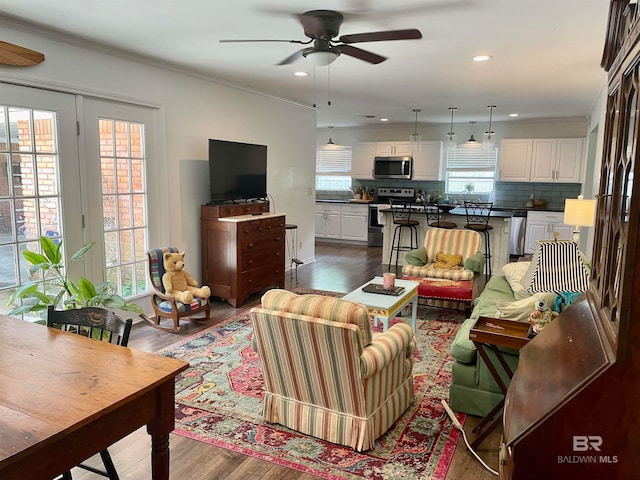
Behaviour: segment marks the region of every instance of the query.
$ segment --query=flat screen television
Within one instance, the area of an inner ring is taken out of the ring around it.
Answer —
[[[267,146],[263,145],[241,143],[221,140],[209,139],[209,159],[210,181],[211,203],[219,203],[225,201],[259,199],[267,197],[266,173],[267,169]]]

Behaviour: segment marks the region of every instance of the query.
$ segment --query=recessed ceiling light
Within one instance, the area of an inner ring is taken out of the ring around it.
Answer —
[[[488,61],[489,60],[493,58],[492,56],[488,55],[478,55],[473,57],[473,61],[480,62]]]
[[[293,74],[296,76],[303,77],[308,75],[308,73],[306,72],[300,71],[298,71]]]
[[[509,117],[517,117],[520,115],[517,113],[511,113],[510,112]]]
[[[383,122],[387,122],[388,120],[388,118],[381,118],[380,121]]]

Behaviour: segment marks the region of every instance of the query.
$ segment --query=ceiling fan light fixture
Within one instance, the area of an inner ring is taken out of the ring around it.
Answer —
[[[316,66],[326,66],[330,64],[337,59],[340,54],[337,50],[331,49],[324,50],[320,50],[314,47],[305,50],[302,54],[306,59]]]
[[[418,109],[412,109],[415,114],[415,124],[414,131],[409,138],[410,148],[412,152],[421,151],[421,136],[418,132],[417,129],[418,113],[422,110]]]

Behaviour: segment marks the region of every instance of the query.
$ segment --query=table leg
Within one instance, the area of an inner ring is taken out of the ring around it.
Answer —
[[[169,433],[175,428],[175,389],[174,378],[173,378],[156,388],[157,396],[157,402],[160,410],[158,415],[155,420],[147,425],[147,432],[152,436],[152,480],[169,480]]]
[[[414,332],[416,332],[417,322],[418,297],[417,293],[412,299],[412,315],[411,319],[412,323],[412,328]]]

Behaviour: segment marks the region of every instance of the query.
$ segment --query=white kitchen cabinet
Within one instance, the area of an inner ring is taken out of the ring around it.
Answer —
[[[319,202],[316,203],[315,220],[315,236],[321,238],[325,238],[340,239],[341,214],[341,208],[340,204],[334,204]]]
[[[499,157],[499,181],[555,182],[572,183],[581,183],[584,138],[540,138],[538,139],[508,139],[501,142]]]
[[[533,139],[533,146],[534,154],[532,159],[530,180],[534,182],[550,182],[579,183],[581,175],[583,142],[583,138],[565,138],[561,139]]]
[[[374,158],[376,155],[376,142],[360,142],[353,145],[352,150],[352,154],[351,177],[357,179],[373,179],[373,172]]]
[[[403,156],[412,154],[410,144],[407,140],[407,142],[376,142],[376,156]]]
[[[522,182],[529,182],[532,155],[533,141],[530,139],[506,139],[501,141],[499,153],[499,181]]]
[[[369,207],[366,203],[362,205],[341,205],[340,228],[340,238],[344,240],[349,240],[366,242],[368,237],[368,214]]]
[[[573,233],[573,226],[567,225],[563,223],[564,214],[561,212],[535,212],[529,211],[527,215],[527,220],[525,236],[525,254],[533,254],[535,249],[536,242],[539,240],[550,240],[555,238],[554,232],[558,232],[558,239],[564,240],[568,240],[572,239]]]
[[[443,141],[422,141],[420,150],[413,153],[413,169],[414,171],[413,180],[434,180],[439,181],[443,179]]]

